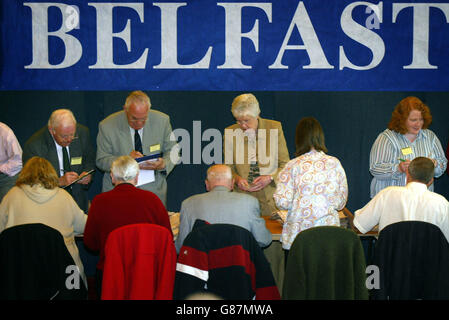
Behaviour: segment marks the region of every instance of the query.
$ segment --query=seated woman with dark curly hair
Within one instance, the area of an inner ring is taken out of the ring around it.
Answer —
[[[59,231],[63,236],[68,250],[79,269],[80,275],[87,288],[87,283],[82,262],[74,238],[74,233],[83,233],[87,217],[79,207],[68,192],[58,187],[58,177],[52,165],[46,159],[39,157],[33,157],[27,161],[17,179],[16,184],[6,195],[3,199],[0,205],[0,232],[7,228],[19,225],[35,223],[42,223]]]
[[[426,157],[431,159],[435,166],[435,178],[441,176],[446,169],[447,163],[442,146],[435,133],[428,129],[432,121],[430,110],[419,98],[411,96],[401,100],[395,108],[393,112],[387,129],[378,136],[373,145],[370,154],[370,171],[373,176],[371,184],[371,199],[381,190],[389,186],[406,186],[406,171],[411,161],[417,157]],[[433,183],[428,189],[433,192]]]

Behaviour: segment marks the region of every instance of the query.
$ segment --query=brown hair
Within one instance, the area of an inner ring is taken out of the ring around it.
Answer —
[[[49,161],[43,158],[35,156],[28,160],[25,164],[16,182],[16,186],[27,185],[32,186],[38,184],[42,185],[45,189],[53,189],[58,187],[58,182],[59,180],[55,170]]]
[[[408,169],[409,174],[414,181],[423,182],[421,183],[427,184],[431,181],[434,176],[434,169],[435,169],[433,161],[428,158],[424,157],[417,157],[410,162]]]
[[[406,122],[408,118],[411,111],[416,110],[420,111],[424,121],[423,125],[423,129],[427,129],[432,121],[432,117],[429,109],[418,97],[409,96],[400,101],[396,106],[392,114],[390,121],[388,125],[388,129],[395,131],[401,134],[407,134]]]
[[[328,151],[325,145],[324,133],[320,124],[315,118],[311,117],[301,118],[296,127],[295,139],[296,151],[296,156],[299,156],[310,151],[313,148],[318,151],[322,151],[326,153]]]

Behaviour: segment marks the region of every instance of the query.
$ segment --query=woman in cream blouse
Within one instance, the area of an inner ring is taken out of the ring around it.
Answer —
[[[347,201],[348,189],[345,172],[338,159],[326,154],[327,150],[324,141],[324,135],[321,125],[315,118],[310,117],[301,119],[296,128],[296,135],[295,140],[297,157],[289,162],[280,173],[274,198],[277,205],[280,209],[288,210],[287,217],[283,227],[281,238],[282,245],[285,250],[289,250],[298,233],[307,229],[318,226],[340,226],[338,211],[343,209]]]

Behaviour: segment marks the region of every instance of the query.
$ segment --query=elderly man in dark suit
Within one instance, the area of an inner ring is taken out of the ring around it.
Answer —
[[[32,135],[25,144],[22,157],[24,163],[33,156],[38,156],[47,159],[53,166],[60,177],[59,182],[59,187],[65,187],[84,175],[85,177],[65,189],[71,194],[78,205],[84,212],[88,212],[88,187],[92,180],[92,175],[86,175],[86,173],[95,168],[95,151],[90,138],[89,129],[81,124],[77,123],[73,113],[67,109],[58,109],[51,114],[48,125],[42,128]]]

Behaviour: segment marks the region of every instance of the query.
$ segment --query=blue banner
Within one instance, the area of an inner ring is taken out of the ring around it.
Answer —
[[[169,1],[39,1],[3,0],[0,4],[1,23],[0,90],[140,90],[282,91],[447,91],[449,87],[449,1],[378,1],[320,0],[223,1],[197,0],[181,2]]]

